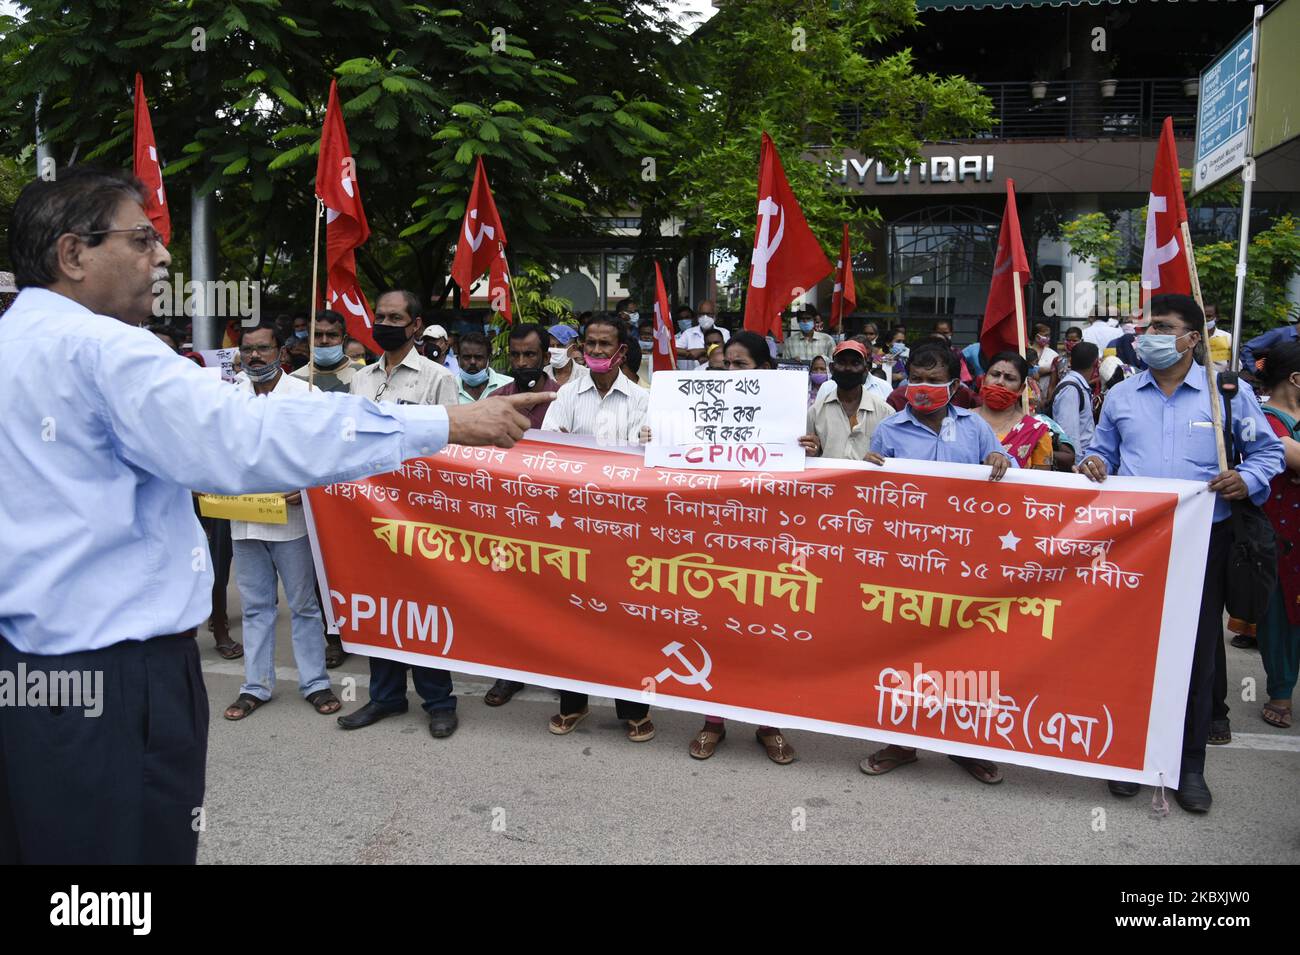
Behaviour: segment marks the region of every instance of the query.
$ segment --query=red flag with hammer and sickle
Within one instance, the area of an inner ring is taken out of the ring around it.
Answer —
[[[171,236],[171,222],[164,189],[160,162],[141,74],[137,73],[135,77],[134,112],[134,176],[146,185],[145,211],[155,229],[161,234],[164,245],[169,244]]]
[[[789,185],[779,155],[771,139],[765,131],[762,135],[758,182],[757,225],[747,292],[744,327],[759,334],[772,334],[778,342],[783,339],[780,312],[795,299],[814,286],[832,271],[832,266],[810,228]]]
[[[1165,117],[1155,161],[1149,198],[1142,264],[1143,304],[1151,295],[1171,293],[1192,295],[1190,275],[1182,228],[1187,217],[1171,117]]]
[[[320,144],[315,191],[326,207],[326,304],[345,317],[348,335],[359,340],[373,353],[382,352],[372,337],[373,315],[357,281],[355,250],[368,239],[370,232],[360,197],[358,181],[338,98],[336,82],[332,80]]]
[[[1029,267],[1022,239],[1015,199],[1013,179],[1006,182],[1007,196],[1005,210],[1000,229],[992,279],[986,304],[986,310],[980,334],[980,352],[990,357],[1004,351],[1023,353],[1026,340],[1019,329],[1016,302],[1016,281],[1022,288],[1030,279]]]
[[[663,370],[671,371],[676,369],[677,355],[668,298],[664,283],[660,264],[655,262],[656,281],[654,309],[654,327],[653,331],[654,347],[652,358],[652,373]]]
[[[488,182],[482,158],[479,156],[469,199],[459,236],[451,271],[451,275],[461,290],[467,305],[471,285],[491,266],[494,257],[505,247],[507,241]]]

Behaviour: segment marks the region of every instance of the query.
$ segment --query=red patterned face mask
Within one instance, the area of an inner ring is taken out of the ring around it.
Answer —
[[[981,389],[980,393],[983,404],[992,409],[999,411],[1007,409],[1019,399],[1019,394],[1000,385],[985,383]]]
[[[906,391],[906,398],[909,404],[916,410],[923,413],[933,411],[943,407],[949,402],[951,395],[950,389],[953,382],[942,384],[908,384]]]

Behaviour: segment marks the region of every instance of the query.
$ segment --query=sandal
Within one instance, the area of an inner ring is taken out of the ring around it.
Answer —
[[[1224,745],[1232,742],[1232,736],[1230,726],[1230,721],[1227,719],[1217,719],[1211,721],[1209,735],[1206,743],[1212,745]]]
[[[232,660],[241,658],[244,654],[244,649],[242,644],[229,639],[224,642],[219,642],[214,646],[217,652],[224,660]]]
[[[637,742],[644,742],[650,740],[655,736],[656,729],[648,716],[636,721],[627,721],[627,736],[630,741]]]
[[[486,705],[495,707],[503,705],[510,701],[514,695],[526,685],[521,682],[499,679],[493,685],[484,696],[484,701]]]
[[[227,720],[236,721],[241,720],[255,710],[268,702],[246,693],[241,693],[233,703],[225,709],[224,716]]]
[[[990,761],[981,760],[969,757],[950,755],[949,758],[964,769],[973,777],[984,784],[995,785],[1004,781],[998,765]]]
[[[333,669],[339,667],[347,658],[350,654],[345,651],[340,644],[331,643],[327,643],[325,654],[325,664],[327,669]]]
[[[769,759],[778,764],[784,765],[794,761],[796,757],[793,748],[784,739],[782,733],[778,730],[766,733],[761,728],[755,732],[757,740],[764,748]]]
[[[550,720],[548,728],[551,733],[558,735],[565,735],[573,731],[579,723],[589,715],[589,708],[584,707],[581,711],[573,714],[556,714]]]
[[[691,742],[689,746],[689,753],[694,758],[702,760],[710,758],[715,752],[718,745],[726,736],[725,724],[706,723],[703,728]]]
[[[313,706],[320,715],[330,715],[337,712],[341,709],[341,703],[331,689],[326,688],[317,691],[307,696],[306,701]]]
[[[1292,727],[1292,710],[1290,706],[1281,706],[1270,701],[1263,706],[1261,715],[1265,722],[1280,729],[1288,729]]]
[[[859,768],[865,774],[873,776],[883,775],[905,765],[917,762],[917,755],[915,750],[890,745],[872,754],[862,761]]]

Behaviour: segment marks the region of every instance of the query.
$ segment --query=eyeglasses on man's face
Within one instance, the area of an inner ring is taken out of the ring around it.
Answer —
[[[123,234],[128,236],[128,240],[134,249],[140,253],[145,254],[164,244],[162,235],[151,224],[129,228],[98,230],[86,232],[73,233],[84,238],[116,234]]]
[[[249,357],[256,355],[268,356],[276,354],[279,350],[279,346],[274,344],[267,344],[265,345],[241,345],[238,350],[242,356]]]

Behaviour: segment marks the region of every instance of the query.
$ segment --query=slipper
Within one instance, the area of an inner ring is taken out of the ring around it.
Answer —
[[[717,746],[725,737],[726,733],[725,726],[717,724],[706,723],[704,727],[691,742],[689,746],[689,754],[694,758],[702,760],[710,758],[715,753]]]
[[[227,720],[236,721],[243,719],[256,709],[268,702],[246,693],[241,693],[233,703],[225,709],[224,715]]]
[[[229,642],[216,644],[215,648],[217,652],[223,659],[230,660],[242,658],[244,654],[244,649],[241,643],[233,641],[227,641]]]
[[[565,735],[573,731],[579,723],[589,715],[589,709],[585,708],[575,714],[557,714],[552,717],[548,725],[549,731],[556,735]]]
[[[306,701],[313,706],[320,715],[330,715],[337,712],[341,709],[341,703],[332,690],[325,688],[317,691],[307,696]]]
[[[1288,729],[1292,727],[1292,711],[1290,707],[1283,707],[1270,702],[1264,705],[1261,714],[1264,721],[1277,728]]]
[[[909,752],[893,746],[889,746],[872,754],[861,762],[859,768],[865,774],[873,776],[879,776],[890,772],[902,766],[917,762],[917,753],[913,750]]]
[[[779,731],[764,734],[760,728],[756,733],[756,738],[760,745],[764,747],[767,757],[779,765],[785,765],[794,761],[796,757],[794,749],[784,738],[783,734]]]
[[[971,776],[979,781],[988,785],[995,785],[1004,781],[998,765],[990,761],[981,760],[969,757],[950,755],[949,758],[968,772]]]
[[[648,716],[636,721],[626,720],[628,740],[635,742],[647,742],[655,737],[656,729]]]

